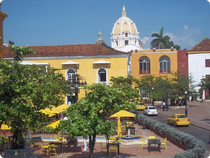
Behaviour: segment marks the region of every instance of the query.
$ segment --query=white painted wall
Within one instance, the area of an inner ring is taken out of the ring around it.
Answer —
[[[208,53],[191,54],[188,54],[188,67],[189,75],[191,75],[192,76],[194,81],[195,81],[195,84],[199,84],[202,77],[208,75],[210,75],[210,67],[205,67],[205,59],[210,59],[210,52]],[[199,87],[196,87],[197,92],[199,89]],[[203,100],[205,96],[204,93],[203,91],[203,93]]]

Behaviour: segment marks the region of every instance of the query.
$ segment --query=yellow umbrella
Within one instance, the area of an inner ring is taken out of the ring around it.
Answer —
[[[57,120],[59,121],[56,121],[47,125],[46,127],[49,127],[56,128],[59,124],[61,120]]]
[[[2,130],[10,130],[12,128],[7,126],[8,125],[2,124],[1,129]]]
[[[135,117],[135,114],[132,113],[125,110],[120,110],[120,111],[110,116],[111,117],[118,117],[118,115],[121,117]]]
[[[49,117],[55,116],[53,115],[56,115],[52,112],[48,110],[44,109],[43,109],[39,111],[47,115],[48,113]]]
[[[63,104],[57,107],[57,108],[66,110],[69,106],[70,108],[70,106],[66,104]]]
[[[59,124],[61,120],[59,120],[52,123],[47,125],[46,127],[49,127],[56,128]],[[63,144],[62,145],[62,155],[63,153]],[[63,142],[64,141],[61,142],[62,144]],[[63,133],[62,134],[63,136]]]
[[[125,110],[120,110],[120,111],[110,116],[111,117],[117,117],[118,123],[118,137],[121,137],[121,133],[120,120],[121,117],[135,117],[135,114],[129,112]]]
[[[54,108],[51,109],[47,108],[43,110],[48,111],[52,113],[56,113],[57,114],[61,112]]]
[[[55,112],[61,113],[65,110],[61,109],[60,109],[56,107],[54,107],[53,106],[52,111],[57,111]]]

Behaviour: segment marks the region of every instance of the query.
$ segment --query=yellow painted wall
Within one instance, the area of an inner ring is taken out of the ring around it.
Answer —
[[[66,78],[66,73],[69,68],[73,68],[77,66],[75,65],[66,65],[62,66],[62,63],[64,63],[68,61],[77,62],[79,63],[77,71],[77,74],[82,75],[80,76],[85,77],[87,84],[89,85],[94,83],[97,82],[97,70],[102,67],[106,69],[107,70],[108,80],[109,81],[111,77],[112,76],[116,77],[120,76],[127,77],[127,57],[121,57],[117,58],[96,58],[76,59],[68,59],[40,60],[24,60],[27,61],[39,63],[49,63],[50,65],[50,67],[61,69],[60,71]],[[97,64],[95,65],[92,63],[100,60],[108,61],[111,63],[109,64]],[[85,93],[83,89],[79,89],[78,99],[81,99],[84,95],[85,97]]]
[[[3,59],[3,22],[4,20],[8,15],[2,12],[1,11],[1,2],[0,4],[0,38],[1,36],[0,43],[0,59]]]
[[[177,51],[175,50],[171,51],[171,49],[166,49],[168,50],[155,50],[155,52],[152,51],[154,50],[143,50],[136,52],[138,53],[133,52],[131,57],[132,63],[132,74],[135,78],[139,78],[144,75],[147,75],[145,74],[139,74],[139,59],[144,56],[148,57],[150,60],[150,74],[153,75],[157,76],[164,75],[170,75],[167,73],[159,73],[159,61],[160,57],[164,56],[168,56],[170,58],[171,68],[171,72],[177,71]]]

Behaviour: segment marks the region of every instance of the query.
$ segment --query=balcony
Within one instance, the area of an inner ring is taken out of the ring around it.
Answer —
[[[68,77],[67,84],[67,86],[70,87],[82,87],[86,85],[87,85],[87,83],[85,77],[83,77],[78,74],[77,74],[73,76],[72,75],[69,79]]]
[[[170,73],[170,70],[169,69],[165,69],[163,70],[159,70],[159,73]]]
[[[150,70],[139,70],[139,74],[150,74]]]

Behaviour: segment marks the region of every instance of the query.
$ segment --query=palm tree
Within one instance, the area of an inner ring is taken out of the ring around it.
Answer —
[[[170,37],[166,35],[164,37],[163,34],[163,30],[164,28],[162,27],[159,34],[158,33],[154,33],[150,36],[152,37],[156,37],[156,38],[152,40],[151,44],[151,48],[162,49],[169,48],[170,43],[169,39],[170,41]]]

